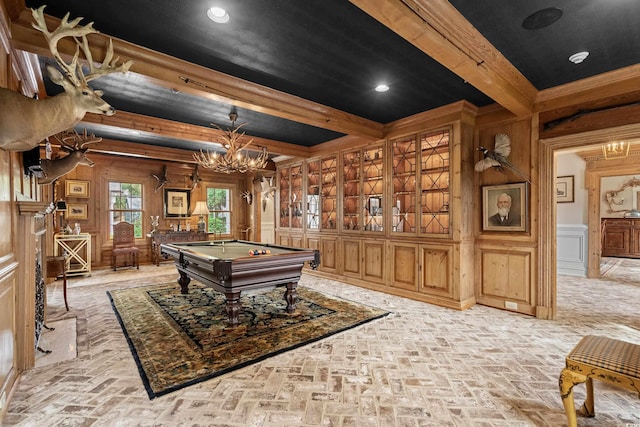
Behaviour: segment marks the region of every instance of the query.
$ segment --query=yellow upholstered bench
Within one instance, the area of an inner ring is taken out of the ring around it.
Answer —
[[[586,383],[586,398],[584,404],[578,412],[582,415],[589,417],[595,417],[593,390],[593,378],[635,391],[640,396],[640,345],[600,336],[590,336],[583,337],[566,358],[566,366],[561,372],[559,382],[560,392],[567,417],[569,427],[577,427],[576,410],[574,403],[573,388],[575,384]]]

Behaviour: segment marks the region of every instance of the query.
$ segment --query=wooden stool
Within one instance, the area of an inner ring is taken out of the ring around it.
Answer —
[[[63,279],[63,293],[66,310],[69,311],[69,308],[67,300],[67,287],[66,264],[66,258],[63,256],[51,256],[46,259],[47,264],[46,265],[47,277],[53,277],[57,279],[61,275]]]
[[[593,389],[593,378],[637,392],[640,398],[640,345],[630,343],[605,337],[591,335],[583,337],[566,358],[566,366],[561,372],[559,382],[560,392],[567,417],[569,427],[576,427],[577,423],[573,392],[574,385],[586,382],[586,399],[578,413],[584,416],[595,417]]]

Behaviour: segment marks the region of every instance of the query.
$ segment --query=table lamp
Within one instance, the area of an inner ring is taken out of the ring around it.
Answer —
[[[209,214],[209,212],[206,201],[197,201],[195,208],[192,213],[192,215],[199,215],[198,226],[198,231],[201,232],[206,230],[206,224],[204,220],[204,216]]]
[[[56,205],[56,211],[58,211],[60,215],[59,220],[59,233],[64,233],[64,223],[63,225],[64,218],[64,214],[67,210],[67,206],[65,201],[63,200],[58,200],[55,205]]]

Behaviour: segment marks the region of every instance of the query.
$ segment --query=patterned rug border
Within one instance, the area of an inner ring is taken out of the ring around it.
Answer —
[[[257,357],[210,373],[163,389],[154,391],[153,387],[138,353],[133,340],[130,335],[124,320],[116,305],[112,293],[134,290],[169,288],[174,289],[177,285],[173,282],[123,288],[106,291],[113,310],[127,341],[129,348],[136,363],[139,374],[150,400],[198,383],[220,376],[278,355],[316,342],[326,338],[354,328],[389,315],[391,312],[375,307],[307,288],[298,288],[298,291],[303,293],[307,292],[317,294],[324,298],[369,309],[379,313],[343,327],[335,329],[323,334],[274,351],[269,351]],[[162,317],[170,319],[170,316],[159,307],[154,307]],[[181,330],[176,332],[180,334],[186,334]]]

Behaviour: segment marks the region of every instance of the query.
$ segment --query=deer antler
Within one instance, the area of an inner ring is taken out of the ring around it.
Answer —
[[[127,72],[134,61],[128,61],[119,66],[116,66],[119,57],[113,59],[113,45],[111,39],[101,68],[96,68],[89,48],[86,36],[89,34],[100,33],[93,28],[93,21],[84,26],[78,26],[79,22],[84,18],[79,17],[70,21],[68,12],[61,21],[60,26],[51,32],[48,30],[44,16],[44,8],[47,6],[42,6],[31,11],[35,22],[32,26],[43,33],[49,45],[49,48],[54,57],[69,79],[77,86],[85,85],[89,81],[104,75],[116,72]],[[66,63],[59,52],[57,46],[58,42],[64,37],[73,37],[77,44],[75,53],[71,63]],[[86,76],[82,71],[82,67],[78,64],[78,60],[80,48],[89,64],[90,69]],[[78,42],[78,38],[82,38],[82,43]]]
[[[84,79],[85,83],[104,75],[119,72],[126,73],[133,63],[132,59],[128,61],[117,67],[117,62],[119,61],[120,57],[113,58],[113,44],[111,39],[109,39],[109,45],[102,65],[98,68],[96,68],[92,58],[91,52],[89,48],[86,36],[83,36],[82,50],[89,63],[89,71],[87,74],[81,73],[82,78]]]
[[[74,129],[63,132],[53,136],[59,141],[61,145],[61,149],[70,152],[79,150],[83,150],[87,145],[95,143],[102,141],[102,137],[96,137],[94,133],[88,134],[86,127],[82,135],[78,134]],[[70,140],[73,143],[69,143]]]

